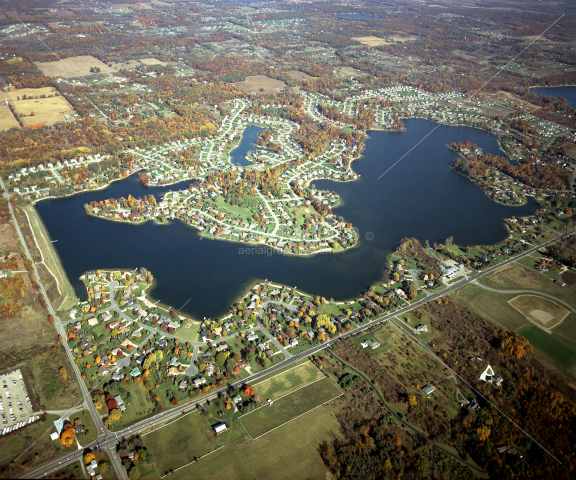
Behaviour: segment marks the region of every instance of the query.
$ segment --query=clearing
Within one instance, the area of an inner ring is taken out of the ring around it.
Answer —
[[[313,78],[309,75],[303,72],[296,70],[292,70],[285,73],[293,79],[298,81],[309,80]]]
[[[16,119],[7,105],[0,105],[0,131],[4,131],[8,130],[12,128],[20,128],[20,124]]]
[[[254,385],[254,388],[263,401],[269,398],[274,400],[308,384],[324,377],[324,374],[314,365],[310,361],[304,364]]]
[[[257,75],[255,76],[247,76],[245,80],[241,82],[235,82],[234,85],[244,92],[247,93],[274,93],[287,86],[284,82],[279,80],[273,79],[263,75]]]
[[[520,295],[508,301],[510,304],[524,315],[531,322],[545,329],[552,329],[564,320],[570,312],[554,302],[548,299],[534,295]]]
[[[116,69],[107,65],[93,56],[89,55],[84,55],[82,56],[70,57],[62,60],[47,62],[34,62],[43,74],[54,77],[76,77],[84,75],[91,75],[90,68],[95,67],[99,68],[101,72],[115,72]]]
[[[328,378],[324,378],[308,385],[275,401],[272,405],[265,405],[245,415],[239,417],[242,424],[253,439],[257,438],[327,402],[334,399],[342,394],[341,390]]]
[[[170,470],[174,470],[193,461],[221,447],[221,443],[209,423],[204,416],[196,411],[175,420],[163,427],[143,436],[146,445],[154,456],[156,466],[161,475]]]
[[[320,407],[271,432],[265,437],[240,446],[228,445],[186,468],[172,474],[170,479],[175,480],[193,478],[197,480],[205,480],[217,478],[224,478],[228,480],[246,480],[258,478],[264,478],[268,480],[278,480],[288,478],[326,478],[326,470],[318,452],[318,445],[324,441],[331,441],[340,428],[339,423],[328,407]],[[144,480],[152,479],[151,475]],[[286,466],[290,467],[288,472]]]

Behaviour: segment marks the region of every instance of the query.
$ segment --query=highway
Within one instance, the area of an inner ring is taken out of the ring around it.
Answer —
[[[83,394],[86,405],[90,412],[99,433],[97,440],[86,446],[85,449],[99,448],[107,452],[119,479],[127,479],[127,474],[116,452],[118,442],[133,435],[145,433],[161,425],[182,415],[184,411],[189,411],[207,400],[214,399],[228,389],[243,385],[269,375],[311,355],[328,348],[341,340],[357,334],[389,320],[394,317],[408,312],[445,295],[461,287],[519,259],[575,233],[576,228],[542,244],[531,248],[511,258],[457,282],[416,302],[377,318],[362,326],[354,329],[340,336],[292,356],[264,371],[255,374],[245,379],[225,386],[209,394],[198,397],[192,401],[138,422],[118,432],[110,432],[105,428],[99,415],[92,402],[90,394],[75,362],[72,353],[68,347],[63,326],[52,307],[43,286],[33,261],[32,265],[38,284],[47,304],[49,312],[55,317],[55,325],[63,340],[63,344]],[[67,465],[82,459],[84,450],[79,450],[64,457],[59,458],[25,474],[20,478],[41,478],[51,474]],[[26,244],[18,225],[10,202],[8,202],[14,225],[27,257],[32,260]],[[0,178],[0,184],[4,189],[4,184]],[[9,198],[8,194],[4,193],[5,198]]]

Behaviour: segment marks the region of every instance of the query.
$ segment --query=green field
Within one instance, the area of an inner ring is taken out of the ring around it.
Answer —
[[[327,377],[298,390],[275,401],[273,405],[265,405],[254,411],[240,417],[240,420],[248,432],[254,439],[328,401],[338,396],[341,392]]]
[[[316,380],[323,378],[324,376],[318,368],[310,362],[307,363],[282,373],[278,375],[254,385],[254,388],[263,401],[269,398],[275,400],[283,396]]]
[[[325,440],[330,441],[339,430],[339,423],[327,407],[320,407],[271,432],[264,437],[241,445],[230,444],[195,463],[170,475],[171,480],[211,480],[218,478],[229,480],[249,480],[256,479],[277,480],[290,478],[297,479],[326,479],[326,470],[318,453],[318,445]],[[144,480],[152,480],[158,476],[149,476]]]
[[[201,457],[219,448],[221,443],[209,423],[203,415],[197,412],[193,412],[149,434],[143,436],[144,442],[155,458],[156,467],[161,475],[170,470],[174,470],[193,461],[195,457]]]

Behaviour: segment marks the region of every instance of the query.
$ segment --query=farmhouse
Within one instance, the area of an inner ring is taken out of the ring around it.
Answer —
[[[228,427],[226,423],[219,423],[215,425],[214,424],[213,428],[216,434],[218,435],[228,430]]]
[[[435,387],[431,385],[426,385],[426,386],[422,388],[422,390],[425,394],[429,395],[431,393],[435,391]]]

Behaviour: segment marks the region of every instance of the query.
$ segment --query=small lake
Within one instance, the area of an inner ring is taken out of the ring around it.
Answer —
[[[576,109],[576,86],[563,86],[561,87],[542,87],[532,88],[531,90],[542,95],[548,96],[561,97],[565,98],[568,105]]]
[[[258,134],[265,129],[263,128],[252,125],[248,125],[243,132],[241,141],[237,147],[230,152],[231,159],[231,163],[243,166],[248,166],[254,163],[246,159],[246,154],[251,150],[255,150],[257,147],[253,144],[258,138]]]
[[[247,244],[201,238],[195,229],[176,220],[162,226],[151,223],[132,225],[86,216],[83,205],[88,202],[114,197],[141,196],[152,193],[159,201],[163,192],[187,187],[188,181],[170,187],[146,188],[139,185],[135,175],[102,191],[85,193],[67,198],[40,201],[36,206],[53,240],[59,240],[54,245],[79,297],[85,300],[86,292],[78,277],[88,270],[145,267],[153,273],[156,281],[151,297],[177,309],[191,299],[183,310],[197,318],[221,316],[254,282],[267,278],[271,281],[297,287],[306,292],[340,300],[351,299],[382,279],[387,255],[393,251],[402,237],[417,237],[420,241],[443,242],[450,235],[460,245],[493,244],[507,237],[501,218],[531,214],[537,209],[537,203],[531,200],[523,207],[507,207],[492,202],[480,188],[452,170],[449,166],[457,154],[446,147],[448,143],[469,140],[491,153],[502,155],[493,135],[470,127],[450,127],[419,119],[405,120],[406,129],[402,132],[371,131],[362,158],[354,162],[352,167],[361,177],[355,182],[341,183],[325,180],[313,182],[317,188],[333,190],[340,194],[344,204],[334,210],[359,229],[360,243],[358,247],[339,254],[319,254],[308,257],[287,256],[268,249],[262,254],[246,254]],[[433,130],[432,134],[378,181],[380,175]]]

